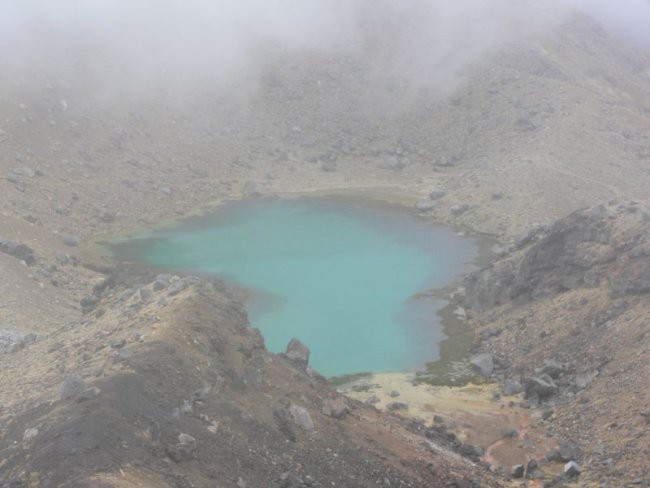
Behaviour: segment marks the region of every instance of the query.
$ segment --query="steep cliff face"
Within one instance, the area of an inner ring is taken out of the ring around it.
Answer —
[[[612,296],[646,293],[650,291],[650,212],[636,203],[619,205],[600,205],[591,209],[578,211],[550,226],[539,226],[515,240],[511,247],[509,256],[497,262],[491,267],[475,273],[468,278],[466,285],[467,302],[473,310],[483,310],[510,302],[525,303],[542,298],[552,297],[562,292],[579,288],[596,288],[607,282]]]
[[[161,276],[155,282],[127,288],[114,283],[104,288],[85,318],[4,356],[0,380],[3,393],[23,389],[21,395],[2,397],[0,440],[0,486],[100,486],[249,487],[334,486],[365,487],[373,485],[421,487],[449,483],[470,483],[472,479],[492,480],[483,468],[453,453],[444,437],[424,428],[378,412],[374,408],[341,397],[303,361],[268,353],[258,331],[249,327],[243,305],[218,282],[208,283],[198,279]]]
[[[525,405],[542,408],[542,419],[532,427],[579,447],[579,460],[586,468],[581,480],[611,484],[646,479],[649,475],[646,461],[650,446],[648,436],[647,407],[650,401],[647,378],[650,373],[650,326],[647,320],[650,308],[650,214],[647,207],[635,202],[618,203],[614,202],[574,213],[550,226],[536,229],[514,242],[504,257],[488,268],[475,273],[467,279],[467,304],[473,311],[473,321],[478,329],[475,351],[492,355],[497,365],[493,377],[502,383],[505,393],[520,392]]]

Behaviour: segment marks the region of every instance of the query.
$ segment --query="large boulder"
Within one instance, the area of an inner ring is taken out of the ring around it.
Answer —
[[[613,240],[613,234],[605,206],[600,206],[576,212],[550,226],[537,226],[513,245],[514,252],[504,259],[495,263],[489,267],[471,274],[466,281],[466,294],[468,306],[479,311],[510,302],[521,303],[552,296],[564,291],[582,287],[597,286],[605,274],[605,267],[616,259],[617,252]],[[622,276],[616,287],[620,293],[642,293],[647,287],[650,291],[650,263],[646,274],[640,265],[629,272],[629,279]]]

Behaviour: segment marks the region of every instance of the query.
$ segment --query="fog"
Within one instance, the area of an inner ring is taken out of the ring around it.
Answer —
[[[613,34],[650,47],[650,4],[644,0],[609,1],[605,0],[465,0],[461,2],[450,0],[250,0],[243,1],[205,0],[20,0],[4,0],[0,20],[0,61],[3,67],[2,82],[5,87],[38,84],[67,87],[97,95],[141,95],[164,91],[180,96],[248,81],[254,83],[267,64],[279,53],[321,56],[354,54],[368,61],[377,76],[388,74],[401,82],[432,87],[443,93],[451,92],[462,76],[463,70],[503,44],[538,34],[562,21],[577,10],[592,14]]]

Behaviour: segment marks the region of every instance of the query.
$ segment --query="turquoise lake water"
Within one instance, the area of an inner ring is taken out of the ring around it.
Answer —
[[[413,296],[428,289],[445,286],[465,269],[476,253],[473,240],[456,236],[450,229],[434,226],[401,209],[358,203],[306,198],[293,200],[257,200],[227,204],[210,216],[194,219],[172,230],[158,231],[146,239],[133,241],[137,259],[158,266],[217,275],[252,291],[248,305],[251,325],[260,329],[270,351],[283,352],[291,338],[297,337],[311,349],[310,365],[327,377],[363,372],[381,372],[414,370],[437,358],[439,342],[445,338],[437,312],[445,303],[437,299]]]

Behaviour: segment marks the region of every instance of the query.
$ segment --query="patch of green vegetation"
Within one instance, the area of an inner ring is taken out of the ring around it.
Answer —
[[[328,378],[329,383],[336,387],[344,385],[363,378],[369,377],[373,374],[369,372],[362,372],[364,373],[359,373],[337,376]],[[354,390],[357,391],[369,391],[367,390]],[[369,389],[371,385],[367,385]]]

